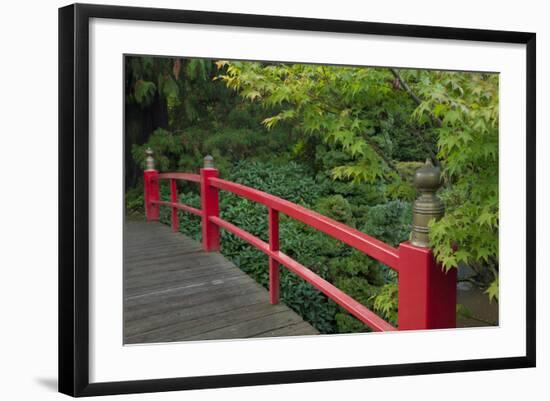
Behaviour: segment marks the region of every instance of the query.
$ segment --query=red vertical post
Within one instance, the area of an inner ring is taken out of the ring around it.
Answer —
[[[203,249],[206,251],[219,251],[220,237],[219,227],[210,221],[211,216],[219,217],[219,196],[218,189],[209,185],[209,179],[213,177],[218,177],[218,170],[214,168],[212,156],[206,156],[204,160],[204,168],[200,169],[201,183],[200,181],[201,193],[202,221],[202,237]]]
[[[279,268],[279,264],[274,258],[270,257],[269,260],[269,284],[270,304],[277,304],[279,301],[279,276],[280,272]],[[278,217],[279,215],[278,211],[271,208],[269,208],[269,246],[271,251],[279,251],[279,221]]]
[[[414,184],[420,194],[413,205],[413,215],[411,241],[399,245],[398,309],[398,326],[400,330],[437,329],[456,327],[456,277],[457,271],[453,268],[446,272],[442,268],[436,261],[430,246],[430,222],[440,219],[444,214],[444,206],[441,200],[435,195],[441,184],[440,168],[434,166],[429,158],[423,167],[415,173]]]
[[[172,207],[171,221],[172,227],[172,231],[174,232],[178,232],[179,226],[178,214],[178,210],[176,207]],[[171,179],[170,182],[171,198],[171,202],[174,203],[178,203],[177,183],[175,179]]]
[[[149,147],[146,151],[147,156],[146,161],[147,166],[144,172],[144,194],[146,218],[147,221],[152,221],[159,220],[160,214],[160,208],[158,204],[154,203],[154,201],[159,201],[160,197],[159,188],[158,172],[154,167],[154,161],[152,157],[153,152]]]
[[[409,243],[402,243],[399,247],[398,308],[398,326],[400,330],[439,329],[456,327],[456,279],[457,269],[451,269],[445,273],[440,264],[436,263],[433,253],[429,248],[423,248],[414,246]]]

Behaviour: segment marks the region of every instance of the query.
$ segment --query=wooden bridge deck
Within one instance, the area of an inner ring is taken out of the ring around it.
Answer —
[[[270,305],[268,291],[218,253],[204,253],[199,243],[179,233],[173,233],[170,228],[159,223],[147,223],[143,221],[127,219],[125,223],[124,242],[124,344],[170,342],[175,341],[224,339],[319,334],[315,329],[284,304]]]

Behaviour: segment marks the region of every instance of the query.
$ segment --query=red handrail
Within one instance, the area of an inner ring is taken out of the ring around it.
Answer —
[[[394,248],[357,230],[301,206],[256,189],[214,177],[208,177],[208,187],[225,190],[268,207],[270,211],[281,212],[337,239],[379,260],[397,271],[398,265],[398,251]],[[301,264],[278,250],[278,229],[277,233],[277,249],[248,232],[215,215],[207,216],[207,220],[241,238],[270,257],[270,266],[274,262],[283,265],[322,292],[375,331],[392,331],[397,329],[348,295]],[[200,175],[184,173],[163,173],[158,175],[158,179],[171,179],[171,194],[172,202],[164,201],[153,201],[153,204],[170,207],[190,212],[203,217],[205,212],[187,205],[174,202],[175,187],[174,180],[183,180],[201,183]],[[273,274],[274,269],[270,269],[270,279],[277,279],[277,285],[270,285],[271,294],[278,285],[278,274]],[[271,301],[275,304],[278,300],[278,296],[272,296]],[[178,224],[172,219],[173,229]]]
[[[211,217],[210,220],[221,227],[246,241],[272,258],[306,281],[311,284],[375,331],[393,331],[397,329],[348,295],[301,264],[282,252],[271,250],[269,244],[265,242],[253,235],[218,217]]]
[[[267,206],[331,236],[380,261],[397,271],[399,258],[397,249],[394,248],[366,234],[306,208],[265,192],[232,182],[217,178],[210,178],[210,185],[217,188],[228,191],[250,200]]]
[[[182,210],[198,216],[202,216],[202,211],[199,209],[190,206],[185,204],[178,203],[166,201],[152,201],[153,204],[157,204],[163,206],[167,206]]]
[[[158,176],[159,179],[172,179],[189,181],[193,182],[200,183],[200,175],[196,174],[188,173],[179,173],[175,172],[177,173],[159,173]]]
[[[398,312],[399,330],[455,327],[456,284],[456,270],[444,274],[436,263],[431,250],[402,243],[398,249],[355,229],[299,205],[259,190],[240,184],[218,178],[218,170],[211,167],[201,169],[200,174],[182,173],[160,173],[152,168],[144,172],[146,214],[149,221],[159,219],[159,206],[172,207],[172,227],[175,232],[178,228],[177,209],[201,216],[203,247],[206,251],[219,251],[219,229],[222,228],[246,241],[269,257],[269,277],[270,303],[277,304],[279,297],[279,264],[284,266],[319,290],[365,324],[375,331],[393,331],[397,329],[354,299],[298,262],[279,250],[279,212],[284,214],[349,245],[383,263],[399,273],[399,308]],[[219,189],[267,206],[269,214],[269,243],[219,217]],[[201,187],[201,210],[178,202],[176,180],[183,180],[199,183]],[[160,201],[158,179],[170,179],[171,201]]]

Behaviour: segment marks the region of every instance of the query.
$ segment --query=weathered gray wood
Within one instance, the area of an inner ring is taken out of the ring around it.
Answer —
[[[245,280],[238,283],[232,282],[233,285],[226,285],[215,288],[212,286],[200,286],[162,293],[156,293],[149,296],[135,297],[131,299],[125,300],[125,319],[134,320],[139,319],[152,314],[162,313],[183,308],[191,307],[214,300],[220,304],[233,297],[246,297],[249,293],[260,290],[256,287],[250,288]]]
[[[201,336],[205,332],[226,328],[228,326],[242,322],[244,314],[249,319],[259,318],[266,315],[289,310],[283,305],[270,305],[262,302],[249,305],[245,305],[226,310],[219,310],[214,313],[192,319],[180,321],[128,337],[128,341],[146,342],[150,340],[165,342],[175,338],[188,337],[195,335]]]
[[[180,341],[187,340],[208,340],[291,335],[311,335],[319,333],[284,304],[271,305],[266,290],[220,254],[203,252],[199,243],[178,233],[173,233],[170,228],[161,224],[128,219],[125,224],[124,243],[124,342],[128,344]]]
[[[153,299],[158,302],[163,300],[165,294],[175,294],[175,296],[186,297],[199,292],[210,292],[219,290],[221,285],[225,288],[232,287],[240,287],[248,285],[248,278],[238,274],[231,276],[225,275],[215,279],[200,277],[199,280],[187,281],[180,281],[176,283],[170,282],[169,285],[141,288],[131,291],[125,290],[124,296],[125,300],[135,300],[141,298],[148,298]]]
[[[127,274],[140,274],[150,272],[152,265],[156,267],[154,271],[174,270],[174,267],[183,268],[189,268],[210,265],[220,263],[226,264],[228,262],[217,254],[210,255],[202,252],[200,253],[192,253],[181,255],[175,255],[169,258],[161,258],[154,260],[144,260],[132,261],[125,258],[125,262],[128,266],[132,266],[127,269]]]
[[[277,329],[267,331],[254,337],[269,337],[290,336],[311,335],[310,330],[310,324],[304,321],[302,321],[288,326]]]
[[[183,337],[189,340],[204,340],[225,338],[225,339],[248,338],[258,336],[266,332],[291,325],[298,322],[303,321],[300,317],[288,309],[285,311],[267,314],[247,320],[243,320],[228,326],[212,330],[208,330],[199,334]]]
[[[162,276],[162,275],[171,274],[179,272],[186,272],[191,274],[194,271],[198,271],[207,272],[214,268],[227,265],[225,260],[203,260],[191,257],[182,258],[178,258],[178,260],[173,262],[160,265],[157,264],[155,269],[151,270],[151,263],[148,270],[144,265],[141,269],[129,269],[125,272],[128,278],[138,280],[143,277]],[[192,262],[193,265],[189,266]]]
[[[190,247],[188,244],[183,244],[176,242],[174,243],[166,243],[155,246],[137,246],[133,248],[127,248],[130,253],[126,257],[127,261],[132,258],[139,260],[140,259],[145,259],[149,256],[153,254],[159,256],[165,253],[169,253],[175,250],[180,250],[185,253],[197,253],[201,251],[201,249],[196,247],[193,243]]]
[[[166,282],[169,281],[174,285],[182,285],[190,283],[219,280],[242,275],[232,269],[228,269],[226,265],[213,265],[205,268],[191,269],[181,269],[176,271],[160,272],[163,274],[151,274],[150,278],[145,275],[141,275],[137,277],[128,277],[124,282],[125,295],[130,295],[135,292],[149,290],[160,289],[166,286]]]
[[[150,331],[188,322],[189,321],[194,322],[198,319],[208,317],[243,307],[252,304],[259,303],[266,304],[265,292],[254,292],[246,296],[229,298],[227,302],[221,303],[215,300],[195,305],[188,308],[181,308],[157,314],[153,314],[137,320],[130,320],[126,322],[126,333],[128,337],[141,333],[145,334]]]

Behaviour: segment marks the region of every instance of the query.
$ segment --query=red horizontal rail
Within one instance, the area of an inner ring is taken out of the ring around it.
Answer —
[[[399,257],[398,250],[377,239],[320,214],[281,198],[243,185],[217,178],[209,178],[210,185],[216,188],[227,191],[274,209],[333,237],[378,260],[398,272],[399,264]]]
[[[222,228],[223,228],[241,238],[260,250],[265,253],[269,255],[269,246],[266,242],[246,231],[234,225],[229,222],[218,217],[211,216],[208,220]]]
[[[194,214],[198,216],[202,216],[203,212],[199,209],[192,207],[188,205],[177,203],[166,201],[151,201],[151,203],[160,205],[161,206],[167,206],[172,207],[183,210],[190,213]]]
[[[200,181],[200,175],[196,174],[188,173],[159,173],[158,176],[159,179],[172,179],[190,181],[199,183]]]
[[[279,250],[279,212],[347,244],[385,264],[399,273],[399,305],[398,312],[399,330],[405,330],[456,327],[456,271],[444,272],[436,261],[431,250],[402,243],[398,249],[357,230],[306,208],[265,192],[218,178],[218,170],[212,167],[212,159],[205,159],[205,165],[200,174],[182,173],[160,173],[152,168],[144,171],[144,184],[145,206],[147,221],[159,220],[159,206],[172,207],[172,227],[175,232],[178,227],[177,208],[202,217],[203,248],[206,252],[219,251],[219,230],[222,228],[241,238],[269,256],[270,302],[275,305],[278,301],[279,287],[279,266],[283,265],[292,272],[311,284],[375,331],[392,331],[397,329],[373,312],[301,264]],[[269,214],[269,243],[219,217],[219,189],[267,206]],[[201,187],[201,209],[178,203],[176,180],[184,180],[199,183]],[[160,201],[158,179],[171,179],[171,201]]]
[[[361,321],[370,327],[375,331],[396,331],[397,329],[370,310],[354,299],[298,262],[291,258],[287,255],[279,251],[271,252],[268,254],[286,267],[291,271],[310,283]]]
[[[260,239],[246,231],[218,217],[213,217],[208,218],[211,222],[241,238],[285,266],[291,271],[314,286],[361,321],[376,331],[395,331],[397,329],[357,301],[309,269],[280,251],[271,251],[268,243]]]

